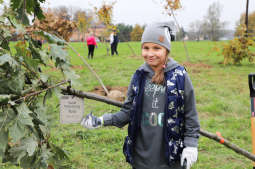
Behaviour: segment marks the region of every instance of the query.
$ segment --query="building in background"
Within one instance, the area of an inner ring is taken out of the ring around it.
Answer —
[[[89,33],[89,32],[93,32],[94,36],[95,36],[97,41],[101,41],[103,37],[104,32],[107,30],[105,25],[102,24],[96,25],[97,24],[93,25],[92,24],[91,28],[88,29],[88,33],[87,31],[85,34],[80,32],[78,29],[75,29],[70,39],[70,41],[75,42],[80,42],[85,40]]]

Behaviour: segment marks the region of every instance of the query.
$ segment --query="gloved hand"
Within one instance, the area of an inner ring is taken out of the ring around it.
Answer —
[[[84,118],[82,120],[80,124],[85,128],[89,129],[93,129],[101,127],[103,124],[103,117],[97,117],[93,115],[92,116],[92,112],[90,113]]]
[[[181,157],[181,165],[182,167],[185,159],[186,159],[187,163],[187,169],[190,169],[193,164],[197,161],[198,151],[197,147],[186,147],[185,149],[184,147]]]

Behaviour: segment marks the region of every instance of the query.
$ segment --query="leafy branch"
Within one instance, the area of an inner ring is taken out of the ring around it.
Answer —
[[[20,11],[15,9],[9,13],[7,12],[0,16],[0,20],[5,22],[0,22],[0,111],[0,159],[3,163],[7,162],[21,167],[25,169],[46,168],[49,166],[56,168],[70,168],[70,162],[66,152],[51,142],[49,131],[49,121],[47,115],[48,107],[44,105],[45,101],[51,98],[52,94],[59,94],[55,88],[67,83],[69,79],[75,84],[75,81],[78,77],[71,68],[70,59],[65,49],[66,42],[48,33],[41,30],[31,33],[17,17]],[[33,12],[33,9],[37,8],[39,3],[45,0],[34,0],[36,6],[31,6],[32,4],[25,0],[11,0],[12,8],[18,8],[22,7],[26,13]],[[49,73],[43,71],[49,69],[49,63],[53,63],[55,68],[61,71],[63,76],[64,80],[56,83],[57,79]],[[42,47],[37,44],[34,34],[36,34],[43,39],[47,40],[48,44]],[[18,38],[17,42],[11,42],[11,37],[15,34]],[[14,43],[13,53],[10,47]],[[46,94],[42,95],[43,91]]]

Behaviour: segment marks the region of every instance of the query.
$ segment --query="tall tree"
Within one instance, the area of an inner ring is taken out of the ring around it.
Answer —
[[[34,22],[33,26],[34,30],[43,30],[49,32],[58,36],[60,36],[64,39],[68,41],[72,34],[74,29],[76,28],[76,24],[73,22],[69,20],[66,20],[64,16],[63,18],[63,15],[55,15],[55,13],[50,9],[49,9],[44,13],[45,17],[45,18],[41,20],[37,19]]]
[[[91,26],[92,16],[90,16],[84,11],[80,10],[75,13],[75,18],[74,18],[76,22],[77,27],[79,30],[83,35],[83,37],[85,37],[85,33],[88,32],[89,27]]]
[[[130,33],[131,33],[133,29],[132,25],[126,25],[122,23],[118,24],[117,23],[118,34],[119,40],[122,42],[130,41],[131,39]]]
[[[101,34],[103,39],[103,42],[105,42],[106,38],[107,40],[109,36],[111,31],[114,30],[116,30],[116,25],[115,27],[112,23],[113,11],[113,7],[115,3],[107,4],[104,2],[100,8],[96,8],[95,6],[95,11],[97,16],[98,16],[100,22],[101,22],[105,25],[107,29]],[[107,50],[107,55],[109,55],[109,48],[110,47],[106,46]]]
[[[248,25],[248,31],[247,31],[249,36],[253,36],[254,38],[255,34],[255,11],[253,12],[251,12],[248,16],[249,20]],[[237,25],[235,33],[235,36],[241,36],[241,35],[243,31],[243,29],[247,29],[245,27],[245,14],[242,14]]]
[[[113,7],[115,3],[107,4],[106,5],[105,1],[99,9],[95,7],[96,15],[98,16],[99,20],[100,21],[107,26],[108,30],[115,29],[117,28],[112,24],[113,12]]]
[[[226,22],[221,22],[220,19],[222,8],[219,2],[213,2],[209,7],[203,21],[204,23],[204,27],[206,31],[209,36],[209,39],[215,41],[219,40],[220,36],[222,35],[222,31],[225,27],[226,26]]]
[[[136,24],[133,29],[130,35],[131,36],[131,40],[134,41],[140,41],[142,36],[142,34],[144,30],[140,25]]]
[[[202,21],[198,20],[195,21],[190,24],[190,31],[194,33],[194,40],[195,40],[199,41],[202,36],[203,32],[203,25]]]

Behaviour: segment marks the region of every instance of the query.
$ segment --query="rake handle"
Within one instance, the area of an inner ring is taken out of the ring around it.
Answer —
[[[252,143],[252,151],[254,155],[255,153],[255,74],[253,73],[254,74],[249,74],[248,78],[249,82],[250,95],[251,101],[251,127]],[[253,162],[253,169],[255,169],[255,162]]]

